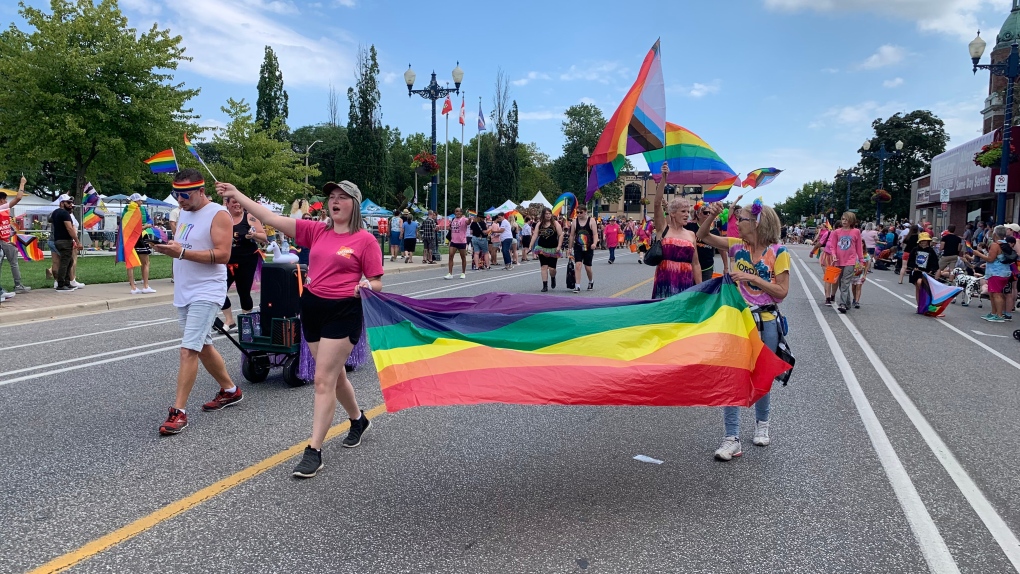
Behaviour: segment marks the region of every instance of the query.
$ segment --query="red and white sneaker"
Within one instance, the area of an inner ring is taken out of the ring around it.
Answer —
[[[221,389],[212,400],[202,405],[202,409],[205,411],[215,411],[237,403],[241,401],[243,397],[240,387],[236,387],[234,392],[228,393]]]
[[[168,419],[160,426],[159,431],[160,435],[171,435],[178,434],[188,426],[187,415],[183,412],[170,406]]]

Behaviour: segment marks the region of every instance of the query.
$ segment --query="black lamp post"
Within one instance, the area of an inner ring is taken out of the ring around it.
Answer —
[[[845,211],[850,211],[850,204],[851,186],[852,182],[861,179],[853,173],[853,170],[845,170],[841,169],[837,169],[836,178],[845,178],[847,184],[846,203],[846,207]]]
[[[642,224],[647,220],[647,181],[653,177],[650,172],[643,174],[644,184],[644,195],[642,203]]]
[[[994,64],[982,65],[978,63],[982,56],[986,47],[986,43],[980,36],[979,31],[977,37],[969,45],[969,51],[972,59],[974,74],[979,69],[987,69],[991,75],[1006,77],[1007,81],[1005,111],[1004,115],[1002,147],[1002,157],[1000,165],[1000,175],[1008,176],[1008,169],[1010,160],[1011,138],[1011,132],[1013,117],[1013,97],[1014,83],[1020,75],[1020,48],[1016,40],[1012,43],[1009,54],[1004,62]],[[1004,225],[1006,216],[1006,193],[997,193],[996,210],[996,225]]]
[[[431,100],[432,109],[431,153],[435,157],[437,150],[436,121],[436,102],[452,93],[459,94],[459,90],[464,74],[458,63],[456,68],[451,72],[455,85],[455,89],[443,88],[438,85],[436,78],[436,73],[432,71],[430,83],[424,89],[414,90],[413,85],[417,74],[412,70],[410,64],[408,69],[404,74],[405,82],[408,88],[409,97],[413,94],[417,94],[427,100]],[[429,208],[438,212],[438,195],[437,191],[438,173],[431,178],[429,198]]]
[[[585,180],[584,185],[583,194],[587,195],[587,189],[589,180],[588,160],[590,156],[589,146],[582,146],[582,155],[584,156],[585,176]],[[593,213],[593,214],[597,219],[598,205],[598,199],[595,199]]]
[[[879,167],[878,188],[883,190],[884,166],[885,160],[903,155],[902,150],[904,145],[902,141],[894,142],[895,150],[890,152],[886,149],[884,141],[878,151],[869,151],[871,147],[871,143],[868,139],[862,146],[863,150],[862,155],[869,157],[876,157],[879,161]],[[877,206],[876,211],[876,223],[880,225],[881,217],[882,201],[876,201]]]

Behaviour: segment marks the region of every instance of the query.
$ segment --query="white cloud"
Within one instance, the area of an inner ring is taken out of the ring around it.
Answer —
[[[950,138],[949,148],[955,147],[981,135],[983,125],[980,112],[984,107],[984,100],[987,95],[987,88],[983,88],[973,98],[969,98],[958,101],[944,101],[936,102],[927,107],[944,122],[946,131]]]
[[[355,7],[355,0],[334,0],[334,6],[341,6],[351,8]]]
[[[895,113],[905,111],[907,106],[898,102],[888,102],[883,104],[873,101],[866,101],[859,104],[835,107],[829,109],[809,124],[809,128],[815,129],[828,127],[834,124],[846,126],[857,126],[859,131],[865,131],[870,130],[871,121],[880,117],[887,117]]]
[[[1011,4],[1009,0],[764,0],[765,6],[773,10],[793,12],[807,10],[819,12],[866,12],[889,16],[915,22],[919,30],[952,35],[965,40],[971,40],[979,24],[978,14],[986,9],[1002,12],[1007,11]]]
[[[595,105],[596,101],[592,98],[585,96],[580,99],[580,102],[583,104]]]
[[[313,85],[317,86],[344,85],[352,80],[354,63],[353,48],[339,43],[331,38],[312,38],[283,23],[279,17],[280,10],[297,10],[292,3],[266,0],[178,0],[166,5],[166,13],[159,24],[184,37],[186,52],[194,61],[182,63],[182,67],[201,75],[228,82],[251,84],[256,82],[264,54],[264,46],[269,43],[277,54],[286,85],[291,86]],[[129,0],[124,5],[129,8],[141,0]],[[147,22],[139,28],[149,28]]]
[[[629,69],[621,66],[619,62],[612,61],[604,61],[602,62],[589,63],[582,66],[573,65],[565,72],[560,75],[558,79],[566,81],[580,80],[591,81],[597,81],[605,85],[618,78],[627,76],[629,73]]]
[[[148,0],[121,0],[120,6],[124,9],[135,11],[141,14],[150,16],[157,15],[161,12],[161,7],[157,4]]]
[[[904,80],[900,77],[889,80],[885,80],[883,83],[883,87],[888,88],[893,88],[898,87],[904,84]]]
[[[544,73],[539,72],[531,71],[525,77],[512,81],[511,83],[516,86],[522,86],[526,85],[532,81],[537,80],[547,80],[551,79],[549,75]]]
[[[907,53],[905,49],[899,46],[891,45],[887,44],[882,46],[873,54],[857,66],[858,69],[876,69],[894,65],[903,61]]]
[[[401,75],[393,72],[388,72],[383,74],[382,80],[384,84],[391,84]]]
[[[721,80],[715,79],[707,83],[696,82],[691,85],[680,85],[670,86],[666,88],[667,93],[675,93],[694,98],[700,98],[710,94],[715,94],[720,92],[721,88]]]
[[[562,112],[546,111],[537,111],[535,112],[519,112],[519,120],[526,121],[558,120],[561,120],[565,118]]]

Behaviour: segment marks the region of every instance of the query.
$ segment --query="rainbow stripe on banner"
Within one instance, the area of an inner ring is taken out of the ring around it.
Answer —
[[[40,261],[44,259],[44,254],[38,243],[38,238],[32,235],[22,234],[15,234],[15,244],[22,258],[27,261]]]
[[[705,282],[676,296],[660,300],[586,299],[582,301],[523,294],[489,293],[470,298],[416,299],[394,294],[363,291],[365,323],[387,410],[392,412],[411,407],[489,403],[587,405],[702,406],[749,406],[771,390],[773,379],[792,367],[763,345],[750,310],[729,276]],[[570,373],[569,377],[535,376],[549,369]]]
[[[661,177],[661,167],[664,162],[668,164],[670,172],[667,178],[668,183],[678,185],[695,185],[710,186],[735,177],[736,173],[715,151],[711,146],[700,137],[684,127],[666,122],[666,147],[660,150],[646,152],[643,154],[656,183]]]
[[[96,213],[96,207],[90,207],[83,213],[83,229],[92,229],[99,225],[102,221],[102,217]]]
[[[955,296],[962,292],[962,288],[954,286],[944,285],[926,273],[925,274],[917,305],[917,313],[924,315],[935,317],[941,315],[950,304]]]
[[[152,173],[173,173],[179,171],[175,154],[172,148],[158,153],[143,161],[149,166]]]
[[[755,188],[769,184],[783,171],[772,167],[767,168],[761,168],[751,171],[742,183],[742,187],[746,187]]]
[[[118,231],[116,249],[116,263],[124,262],[128,269],[141,266],[140,259],[134,249],[143,233],[143,216],[141,208],[138,203],[132,202],[126,206],[122,216]]]
[[[726,198],[729,192],[739,181],[739,175],[734,175],[703,191],[703,199],[706,203],[719,202]]]

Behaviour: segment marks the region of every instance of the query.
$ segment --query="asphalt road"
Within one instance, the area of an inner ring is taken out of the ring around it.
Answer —
[[[989,324],[977,318],[989,309],[951,307],[945,321],[917,316],[911,309],[912,290],[886,271],[870,274],[861,309],[843,317],[820,303],[820,267],[797,246],[786,312],[798,365],[790,385],[773,392],[771,447],[751,446],[752,414],[743,415],[744,456],[727,464],[712,460],[723,434],[720,409],[485,406],[411,409],[377,416],[360,449],[342,449],[335,440],[324,447],[325,467],[315,479],[298,482],[289,476],[311,427],[311,386],[289,389],[276,370],[265,383],[250,385],[240,377],[238,352],[225,341],[216,342],[245,393],[245,401],[221,412],[203,413],[199,407],[217,388],[202,371],[189,408],[189,429],[174,438],[156,434],[173,396],[179,333],[170,305],[0,328],[6,347],[0,367],[0,573],[28,571],[64,559],[72,572],[578,572],[951,572],[984,573],[1015,572],[1020,565],[1020,503],[1015,495],[1020,461],[1018,349],[1011,324]],[[466,296],[490,291],[537,292],[540,287],[536,262],[512,270],[469,273],[467,280],[444,281],[445,268],[397,275],[384,282],[386,290],[421,297]],[[568,295],[562,284],[548,296],[648,298],[652,271],[626,252],[610,267],[603,251],[596,259],[595,291]],[[366,410],[383,402],[371,363],[351,375]],[[657,465],[634,460],[639,453],[664,461]]]

